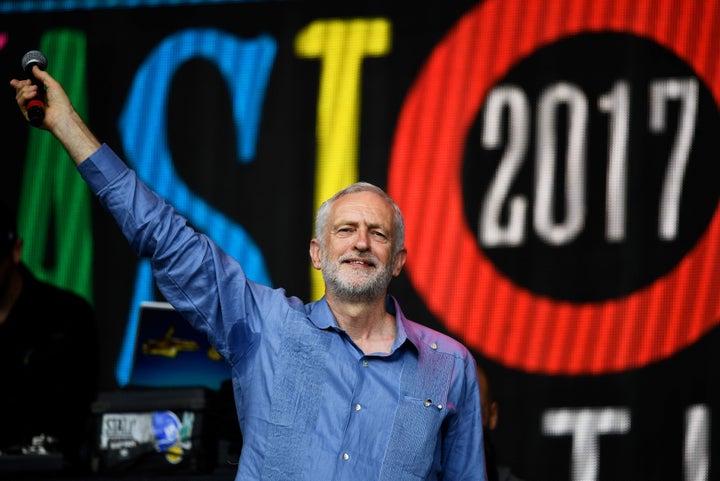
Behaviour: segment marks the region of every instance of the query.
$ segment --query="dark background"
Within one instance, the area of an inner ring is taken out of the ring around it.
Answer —
[[[643,9],[632,2],[602,2],[595,12],[587,1],[528,3],[528,10],[503,12],[504,2],[218,2],[195,5],[149,4],[126,9],[82,2],[72,9],[48,9],[35,2],[4,2],[0,10],[0,76],[7,80],[24,76],[19,63],[24,52],[38,47],[44,34],[56,28],[82,31],[87,39],[88,122],[98,137],[124,156],[118,121],[136,71],[154,47],[171,34],[193,27],[213,27],[245,39],[268,33],[278,46],[264,101],[256,155],[252,163],[240,164],[235,159],[233,121],[226,99],[234,94],[210,61],[195,59],[178,69],[167,96],[168,143],[176,170],[194,193],[243,227],[260,248],[273,283],[304,299],[310,299],[308,243],[312,235],[318,92],[321,66],[319,60],[298,58],[293,45],[299,31],[317,19],[386,18],[393,25],[389,54],[364,60],[361,71],[358,153],[359,178],[387,187],[389,163],[399,115],[408,93],[432,53],[462,17],[479,7],[493,6],[491,13],[516,17],[518,43],[524,30],[542,29],[549,12],[566,9],[567,15],[590,16],[627,7],[628,14],[643,11],[648,23],[665,22],[669,31],[689,14],[700,19],[686,33],[691,42],[711,55],[720,41],[713,1],[702,13],[702,2],[660,2]],[[510,365],[470,344],[480,364],[488,371],[500,408],[500,422],[495,437],[500,460],[525,480],[689,480],[686,467],[708,466],[707,479],[716,479],[719,452],[712,447],[718,432],[712,416],[720,403],[717,319],[710,319],[706,331],[693,342],[670,351],[653,362],[617,371],[554,375]],[[667,246],[646,233],[654,228],[640,202],[655,205],[655,157],[667,157],[668,145],[657,146],[655,137],[631,136],[630,147],[636,161],[630,168],[634,210],[629,214],[631,238],[618,248],[600,242],[603,204],[593,197],[594,216],[588,216],[586,237],[564,246],[550,246],[535,238],[515,248],[488,249],[478,246],[514,284],[543,298],[601,305],[642,289],[671,271],[690,252],[717,210],[717,101],[712,86],[701,80],[700,105],[686,188],[691,202],[683,205],[679,239]],[[655,77],[694,76],[693,66],[650,39],[604,32],[605,37],[581,36],[534,51],[493,83],[519,85],[535,100],[545,86],[561,79],[590,91],[605,92],[613,79],[628,79],[635,91]],[[101,326],[101,386],[105,391],[119,388],[114,372],[129,315],[136,309],[131,298],[137,260],[111,219],[91,200],[93,233],[92,298]],[[37,174],[26,170],[30,128],[19,115],[10,86],[0,108],[3,146],[0,199],[18,209],[24,177]],[[478,231],[478,208],[500,160],[479,146],[482,116],[480,111],[464,146],[463,193],[469,230]],[[576,435],[552,436],[543,430],[543,416],[556,409],[587,413],[609,407],[629,413],[631,426],[627,432],[593,437],[587,426],[576,426]],[[430,310],[406,273],[390,287],[412,320],[449,332],[444,320]],[[695,405],[709,412],[698,448],[686,451],[685,444],[691,437],[684,416]],[[590,151],[604,145],[608,134],[598,116],[585,131]],[[450,333],[464,341],[483,324],[471,317]],[[513,192],[530,191],[534,172],[525,170]],[[589,479],[572,471],[580,462],[598,467]],[[454,246],[439,247],[432,262],[446,263]],[[600,196],[602,182],[589,176],[587,191]],[[603,155],[594,155],[587,170],[602,172]],[[548,342],[548,349],[564,352],[570,348],[557,338]],[[674,333],[661,328],[653,337],[659,344]],[[442,225],[428,225],[424,236],[439,236]],[[598,442],[572,447],[583,434]],[[512,318],[499,320],[509,333],[514,327]],[[672,296],[692,296],[696,285]],[[632,118],[630,126],[646,125],[647,119]],[[500,52],[509,46],[498,41],[495,48]],[[715,291],[706,302],[715,307]],[[159,135],[149,124],[146,135]],[[480,37],[499,33],[478,31]],[[642,325],[641,318],[627,321]]]

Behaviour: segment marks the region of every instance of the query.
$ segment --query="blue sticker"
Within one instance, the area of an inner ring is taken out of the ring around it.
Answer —
[[[152,425],[157,449],[160,452],[166,452],[171,448],[179,443],[180,430],[181,426],[180,420],[173,412],[167,411],[158,411],[153,413]]]

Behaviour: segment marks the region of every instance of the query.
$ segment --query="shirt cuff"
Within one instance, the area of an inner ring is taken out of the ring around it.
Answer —
[[[93,192],[97,193],[114,179],[129,168],[114,152],[107,144],[103,143],[99,149],[92,154],[84,161],[78,165],[77,170]]]

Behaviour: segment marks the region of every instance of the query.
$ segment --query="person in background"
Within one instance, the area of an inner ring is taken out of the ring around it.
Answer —
[[[38,279],[21,260],[23,241],[17,234],[15,214],[4,204],[0,208],[0,386],[0,454],[58,453],[63,455],[63,470],[85,472],[88,436],[91,420],[91,405],[96,396],[98,359],[95,314],[92,305],[79,295]]]
[[[92,191],[114,218],[137,255],[150,258],[157,287],[163,296],[197,329],[205,333],[217,351],[231,364],[235,403],[243,439],[236,480],[311,481],[486,481],[480,396],[475,361],[465,346],[448,336],[406,318],[387,286],[400,273],[406,261],[403,217],[396,203],[380,188],[364,182],[353,184],[334,195],[319,208],[309,254],[313,267],[322,271],[326,292],[320,300],[309,303],[247,278],[242,266],[205,235],[197,231],[161,197],[149,189],[107,144],[101,144],[76,112],[61,85],[47,72],[34,67],[32,72],[44,87],[47,101],[42,127],[52,133],[63,145]],[[10,83],[16,90],[16,101],[27,120],[27,102],[39,95],[31,81],[13,79]]]
[[[487,374],[479,364],[477,370],[481,395],[482,413],[482,423],[484,434],[485,458],[486,458],[487,472],[489,481],[522,481],[521,479],[512,474],[509,467],[496,464],[497,460],[493,436],[492,435],[497,425],[499,417],[499,404],[494,398]]]

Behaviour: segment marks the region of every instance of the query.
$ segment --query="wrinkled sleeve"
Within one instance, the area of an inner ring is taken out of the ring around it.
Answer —
[[[152,190],[104,143],[98,150],[78,166],[78,170],[105,209],[112,215],[134,252],[140,257],[150,259],[156,284],[161,293],[196,328],[206,333],[215,347],[227,358],[233,357],[227,350],[227,332],[232,328],[236,349],[243,350],[242,337],[249,345],[251,333],[257,328],[251,324],[253,317],[246,314],[256,308],[250,303],[264,292],[261,287],[248,282],[240,264],[216,245],[211,239],[189,226],[187,220],[160,196]],[[246,331],[244,335],[239,329]]]

